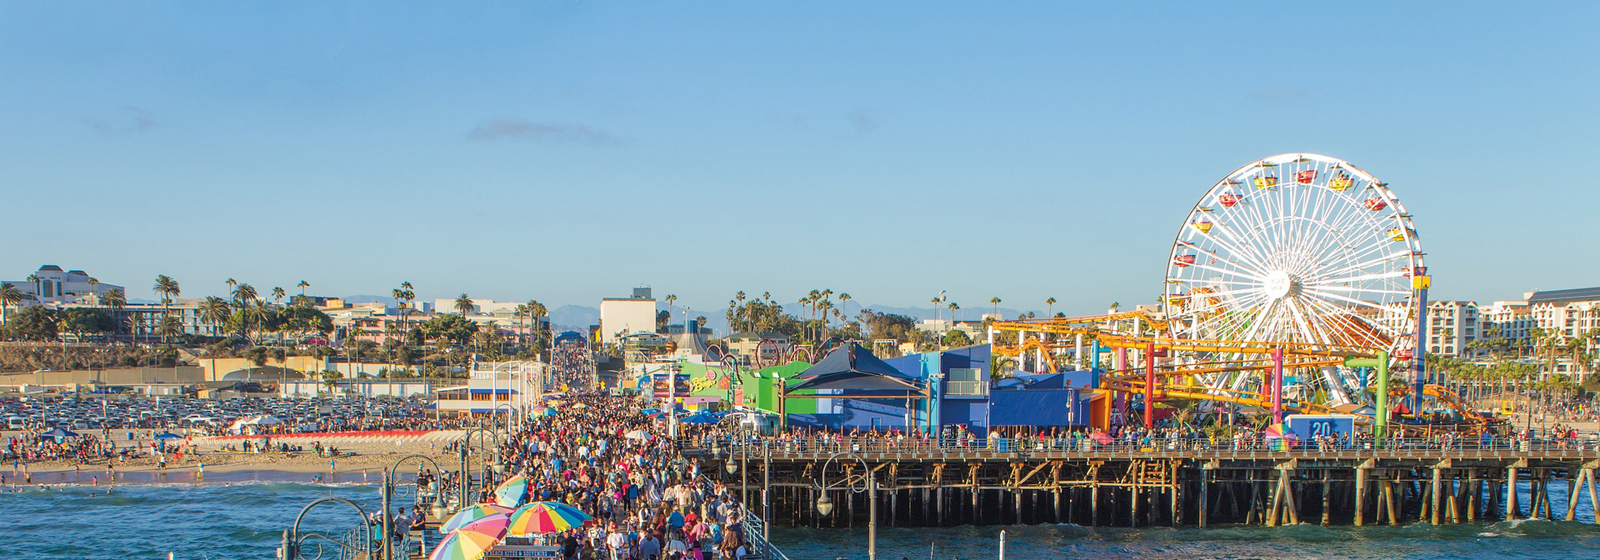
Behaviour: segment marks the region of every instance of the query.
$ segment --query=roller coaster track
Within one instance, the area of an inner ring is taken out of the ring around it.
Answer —
[[[1048,355],[1059,349],[1077,346],[1077,334],[1096,340],[1102,347],[1155,350],[1159,355],[1172,356],[1178,352],[1209,356],[1213,361],[1157,367],[1153,392],[1158,396],[1268,408],[1272,405],[1259,393],[1173,382],[1172,377],[1184,378],[1196,375],[1270,370],[1275,367],[1268,357],[1280,350],[1286,359],[1282,367],[1284,371],[1342,365],[1345,358],[1368,358],[1377,356],[1378,350],[1362,347],[1275,341],[1244,341],[1200,340],[1173,338],[1169,323],[1140,311],[1091,316],[994,322],[991,327],[997,331],[1075,336],[1073,340],[1050,341],[1022,336],[1020,345],[994,345],[994,353],[1012,357],[1028,350],[1041,350]],[[1144,368],[1112,370],[1100,388],[1119,391],[1144,392],[1146,383],[1144,374],[1131,374]],[[1133,335],[1109,332],[1110,324],[1130,319],[1143,323],[1150,335]],[[1338,411],[1321,403],[1283,403],[1287,412],[1333,413]],[[1052,374],[1057,370],[1053,356],[1046,360]],[[1361,422],[1371,421],[1368,417],[1356,415]]]

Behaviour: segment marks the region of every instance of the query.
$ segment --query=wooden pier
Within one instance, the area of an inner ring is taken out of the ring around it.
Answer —
[[[1445,448],[1420,444],[1378,449],[1295,450],[1289,451],[1165,448],[1025,449],[845,444],[796,445],[774,442],[686,446],[687,456],[698,463],[701,473],[720,481],[759,513],[770,505],[769,517],[776,525],[838,527],[865,524],[867,469],[876,482],[879,525],[925,527],[957,525],[1071,523],[1087,526],[1207,526],[1213,524],[1278,525],[1304,523],[1363,525],[1424,521],[1435,524],[1526,518],[1574,520],[1579,499],[1587,499],[1593,511],[1600,511],[1595,475],[1600,466],[1600,450],[1593,445],[1522,445]],[[819,514],[815,505],[825,478],[829,497],[840,505],[829,515]],[[1557,495],[1572,498],[1552,503],[1553,486]]]

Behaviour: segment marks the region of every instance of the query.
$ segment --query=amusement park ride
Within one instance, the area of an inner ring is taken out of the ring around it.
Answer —
[[[1429,286],[1421,245],[1409,213],[1385,182],[1342,160],[1315,154],[1283,154],[1262,159],[1235,170],[1213,186],[1190,211],[1171,246],[1160,310],[995,322],[991,333],[1014,333],[1015,342],[994,345],[995,354],[1015,356],[1024,364],[1031,354],[1034,371],[1056,371],[1063,354],[1101,375],[1097,390],[1108,392],[1124,410],[1138,400],[1146,428],[1153,424],[1154,403],[1176,399],[1191,401],[1203,412],[1261,410],[1280,423],[1285,412],[1345,413],[1374,424],[1377,435],[1386,433],[1388,396],[1408,397],[1410,411],[1421,410],[1419,396],[1430,396],[1463,416],[1466,430],[1481,432],[1493,426],[1441,385],[1425,384],[1420,336]],[[1387,371],[1410,372],[1410,386],[1388,387]],[[1113,354],[1110,365],[1101,361],[1103,353]]]

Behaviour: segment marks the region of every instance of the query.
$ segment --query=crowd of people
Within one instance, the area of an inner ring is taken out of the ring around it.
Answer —
[[[497,484],[520,473],[527,478],[525,501],[560,501],[574,506],[595,518],[592,523],[545,539],[561,547],[567,559],[612,560],[740,559],[753,554],[749,536],[745,534],[743,506],[730,490],[701,476],[696,465],[681,455],[676,441],[666,436],[664,425],[639,412],[642,407],[630,398],[597,394],[570,394],[551,404],[556,413],[530,418],[496,446],[495,458],[504,469],[500,475],[486,462],[487,482],[474,498],[481,502],[493,501]],[[438,476],[438,490],[449,493],[459,488],[459,474],[422,472],[422,477]],[[399,511],[402,526],[413,526],[427,506],[420,498],[415,508]],[[469,443],[476,449],[480,443],[476,438]]]

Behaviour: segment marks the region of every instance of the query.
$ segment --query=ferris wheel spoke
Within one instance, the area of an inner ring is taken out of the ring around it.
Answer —
[[[1323,311],[1320,316],[1331,332],[1339,333],[1346,343],[1353,346],[1359,346],[1360,342],[1355,339],[1350,332],[1356,326],[1352,321],[1358,319],[1347,310],[1315,296],[1309,296],[1305,298],[1308,304]]]
[[[1256,271],[1264,273],[1268,268],[1257,251],[1234,242],[1229,228],[1214,226],[1217,235],[1205,234],[1205,239],[1218,246],[1217,248],[1226,251],[1228,255],[1250,264]]]
[[[1309,285],[1322,286],[1338,283],[1360,282],[1365,281],[1390,279],[1404,277],[1405,271],[1396,270],[1394,271],[1375,274],[1365,274],[1361,275],[1336,278],[1319,278],[1314,281],[1305,282]]]
[[[1377,303],[1365,301],[1337,294],[1311,289],[1304,289],[1301,294],[1311,294],[1322,298],[1326,300],[1335,300],[1355,305],[1383,311],[1385,308]]]
[[[1331,268],[1324,272],[1324,276],[1334,276],[1357,272],[1366,271],[1370,268],[1377,267],[1411,256],[1407,253],[1401,252],[1395,252],[1357,262],[1349,262],[1337,268]],[[1364,257],[1366,255],[1351,255],[1352,259]]]
[[[1407,296],[1412,294],[1411,290],[1388,289],[1384,289],[1373,287],[1339,286],[1319,286],[1314,289],[1318,291],[1329,290],[1344,292],[1351,294],[1365,293],[1376,294],[1400,295]]]
[[[1265,294],[1259,291],[1247,292],[1245,297],[1231,300],[1222,297],[1217,303],[1190,309],[1187,313],[1196,315],[1226,308],[1249,308],[1259,304],[1266,298]]]
[[[1266,230],[1272,225],[1262,212],[1262,207],[1270,203],[1265,201],[1256,193],[1250,193],[1250,196],[1242,200],[1237,215],[1239,219],[1238,224],[1232,228],[1240,234],[1254,232],[1252,239],[1256,243],[1252,246],[1258,250],[1264,262],[1271,266],[1277,264],[1271,262],[1271,257],[1277,253],[1277,239]]]
[[[1264,277],[1250,277],[1245,275],[1238,271],[1231,271],[1212,266],[1208,263],[1204,264],[1198,262],[1189,265],[1189,267],[1212,271],[1223,274],[1229,274],[1237,276],[1243,276],[1261,281]]]
[[[1288,306],[1290,314],[1294,319],[1294,325],[1299,326],[1299,330],[1307,342],[1315,342],[1315,344],[1329,344],[1323,336],[1323,331],[1313,329],[1306,317],[1306,310],[1302,310],[1297,301],[1289,301]]]
[[[1236,212],[1229,210],[1219,217],[1223,222],[1214,226],[1214,230],[1219,233],[1211,238],[1228,243],[1231,252],[1249,256],[1249,258],[1263,268],[1267,268],[1267,259],[1269,251],[1259,245],[1250,243],[1251,239],[1240,238],[1241,233],[1254,229],[1257,218],[1253,213],[1242,210]],[[1258,236],[1252,239],[1259,243],[1262,237]]]
[[[1222,311],[1210,313],[1221,306],[1212,307],[1199,310],[1191,315],[1202,319],[1196,323],[1195,330],[1205,335],[1211,339],[1217,339],[1216,334],[1220,332],[1232,333],[1240,331],[1245,323],[1255,321],[1259,314],[1255,308],[1259,304],[1256,300],[1263,299],[1265,296],[1256,296],[1247,299],[1232,311]],[[1202,312],[1210,314],[1202,316]]]
[[[1264,278],[1266,274],[1265,270],[1247,265],[1228,258],[1228,257],[1206,249],[1197,245],[1192,244],[1187,246],[1188,248],[1211,257],[1215,260],[1222,262],[1233,267],[1237,270],[1256,278]]]

